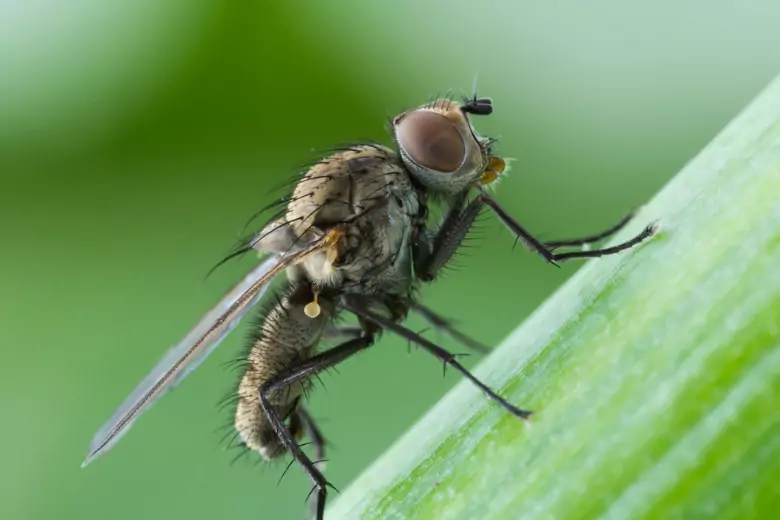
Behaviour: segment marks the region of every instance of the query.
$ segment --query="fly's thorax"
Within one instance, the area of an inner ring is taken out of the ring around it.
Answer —
[[[372,285],[373,289],[407,283],[411,272],[406,257],[413,222],[419,218],[421,203],[419,194],[397,153],[388,148],[377,145],[360,145],[336,153],[322,160],[308,170],[297,183],[289,202],[284,216],[267,224],[255,242],[257,249],[283,253],[317,238],[339,226],[343,226],[344,234],[334,246],[310,255],[291,273],[293,279],[301,279],[301,274],[305,273],[304,278],[323,287],[342,287],[346,280],[350,287]]]
[[[392,193],[383,206],[356,221],[349,237],[352,241],[340,269],[343,274],[342,286],[345,292],[369,294],[379,293],[404,294],[408,292],[413,274],[411,258],[411,245],[412,233],[419,218],[421,203],[414,190]]]
[[[252,242],[254,248],[261,251],[285,253],[296,245],[301,245],[316,238],[324,231],[349,219],[355,215],[371,208],[381,201],[389,189],[397,183],[405,184],[408,179],[398,156],[393,150],[379,145],[361,145],[338,152],[319,161],[301,176],[289,198],[284,216],[271,221],[255,236]]]
[[[301,236],[308,232],[312,226],[321,230],[326,230],[372,208],[383,201],[387,193],[396,183],[405,181],[406,173],[396,153],[390,149],[377,145],[362,145],[343,151],[338,152],[322,160],[311,168],[297,183],[287,209],[286,220],[293,228],[297,236]]]
[[[262,388],[293,369],[312,355],[327,323],[334,318],[335,308],[331,301],[320,297],[321,313],[314,318],[305,315],[304,308],[313,299],[313,294],[307,283],[299,283],[289,288],[279,300],[268,307],[254,329],[245,371],[239,383],[235,422],[235,426],[242,440],[248,448],[258,452],[266,459],[271,459],[285,453],[261,407],[260,394]],[[278,390],[272,390],[267,394],[270,404],[281,418],[287,418],[295,409],[309,382],[303,380]]]

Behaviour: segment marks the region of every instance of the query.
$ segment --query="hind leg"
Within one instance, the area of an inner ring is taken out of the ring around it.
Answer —
[[[310,439],[314,452],[314,464],[322,473],[325,469],[325,451],[326,441],[324,436],[311,415],[300,404],[290,419],[290,431],[293,436],[299,440],[304,436]],[[317,515],[317,500],[309,500],[310,517],[313,518]],[[316,481],[312,480],[313,485],[317,485]]]
[[[317,492],[315,502],[315,512],[317,520],[323,520],[328,486],[332,487],[315,463],[305,454],[289,430],[284,423],[284,419],[272,404],[270,398],[274,393],[306,380],[312,376],[345,360],[354,354],[368,348],[374,344],[374,337],[371,333],[351,340],[292,366],[261,386],[259,391],[260,405],[266,417],[277,437],[298,464],[302,467],[314,484],[313,491]]]

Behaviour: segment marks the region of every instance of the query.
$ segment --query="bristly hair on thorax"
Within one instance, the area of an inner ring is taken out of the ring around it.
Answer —
[[[206,274],[206,279],[220,267],[229,261],[241,257],[254,250],[255,245],[269,234],[279,228],[270,229],[267,234],[259,235],[260,231],[269,223],[284,216],[290,203],[297,201],[292,195],[293,188],[305,180],[304,176],[314,167],[321,164],[329,164],[334,154],[351,151],[358,151],[360,147],[368,146],[380,150],[385,146],[373,140],[366,139],[364,140],[358,139],[348,143],[339,144],[313,151],[313,158],[299,164],[286,180],[276,185],[269,190],[270,194],[284,190],[285,194],[262,207],[250,216],[244,225],[239,237],[234,244],[228,251]],[[263,220],[264,224],[257,230],[247,234],[246,231],[252,223],[256,221],[264,214],[269,215]],[[269,210],[274,212],[268,214]]]

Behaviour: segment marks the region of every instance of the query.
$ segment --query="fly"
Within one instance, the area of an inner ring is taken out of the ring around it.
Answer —
[[[459,102],[445,97],[395,116],[390,126],[395,145],[363,144],[341,149],[313,165],[298,178],[290,196],[279,202],[280,212],[229,258],[255,249],[267,257],[222,299],[153,369],[94,437],[84,466],[110,449],[152,403],[196,368],[261,298],[272,280],[284,271],[288,276],[280,296],[266,305],[253,331],[249,352],[235,398],[234,428],[240,443],[269,461],[290,453],[314,484],[313,515],[322,520],[329,486],[318,463],[324,454],[324,437],[302,403],[313,376],[374,345],[380,332],[388,330],[414,343],[471,381],[491,400],[513,415],[525,420],[531,413],[503,399],[463,367],[453,354],[401,324],[410,312],[415,312],[468,347],[482,351],[485,347],[453,328],[449,322],[418,301],[419,285],[433,281],[454,255],[481,210],[490,209],[515,237],[550,263],[615,254],[641,243],[656,231],[652,224],[626,242],[604,249],[584,249],[624,228],[631,214],[606,231],[588,237],[543,243],[519,224],[485,189],[505,172],[506,162],[493,151],[494,140],[480,136],[472,125],[471,116],[487,116],[493,112],[492,100],[475,96]],[[438,225],[430,224],[427,211],[432,200],[442,203],[445,215]],[[298,444],[304,435],[312,439],[318,460],[312,460]],[[338,346],[322,351],[317,348],[322,339],[342,339]],[[358,326],[341,325],[338,318],[345,313],[357,316]],[[582,249],[560,252],[569,246]]]

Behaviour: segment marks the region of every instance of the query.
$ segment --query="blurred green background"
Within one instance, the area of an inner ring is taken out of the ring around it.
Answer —
[[[503,155],[517,158],[497,197],[530,229],[547,238],[586,233],[606,227],[653,194],[708,142],[780,69],[780,5],[775,2],[598,2],[334,2],[244,3],[210,0],[113,2],[0,0],[0,438],[0,519],[301,518],[308,482],[296,467],[277,485],[285,464],[255,465],[255,456],[230,464],[235,452],[225,452],[217,429],[231,419],[215,406],[237,377],[221,365],[241,351],[245,329],[231,337],[193,376],[154,407],[109,455],[80,470],[91,436],[159,357],[253,264],[250,258],[228,265],[204,282],[205,272],[228,250],[248,216],[280,194],[270,191],[319,149],[356,139],[386,139],[386,118],[446,90],[469,94],[477,73],[480,93],[494,97],[495,115],[476,120],[481,132],[499,137]],[[458,379],[420,351],[408,352],[404,342],[386,335],[375,349],[343,364],[313,395],[311,409],[332,442],[326,475],[342,489]],[[520,248],[493,219],[482,221],[477,244],[458,258],[459,269],[424,291],[424,300],[487,344],[496,344],[577,268],[554,269]],[[447,348],[462,350],[450,340],[441,338]]]

